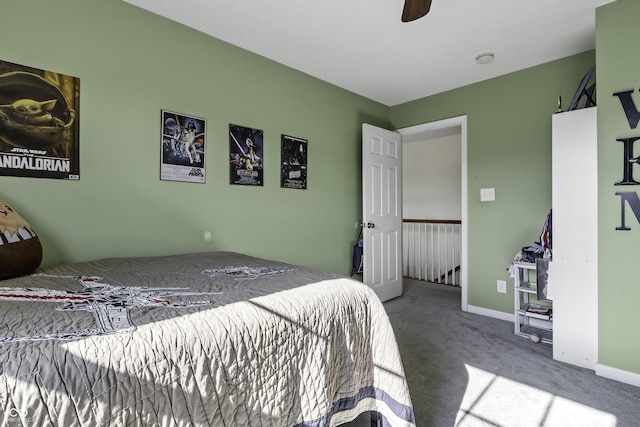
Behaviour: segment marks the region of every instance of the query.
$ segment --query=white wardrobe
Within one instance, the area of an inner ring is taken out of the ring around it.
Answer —
[[[553,115],[552,148],[552,234],[553,260],[552,277],[553,317],[553,355],[554,359],[582,367],[595,370],[598,359],[598,234],[597,197],[598,191],[597,166],[597,107],[592,107]]]

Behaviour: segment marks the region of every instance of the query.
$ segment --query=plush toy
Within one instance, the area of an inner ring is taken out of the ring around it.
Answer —
[[[0,280],[26,275],[31,273],[39,267],[42,259],[42,247],[38,237],[27,221],[22,218],[6,201],[0,199]]]

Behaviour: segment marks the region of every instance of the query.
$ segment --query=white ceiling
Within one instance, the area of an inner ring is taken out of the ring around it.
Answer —
[[[595,45],[595,8],[612,0],[434,0],[428,16],[409,23],[401,23],[402,0],[125,0],[130,3],[355,93],[387,105],[392,106],[592,49]],[[484,52],[495,52],[495,61],[485,65],[476,64],[475,57]]]

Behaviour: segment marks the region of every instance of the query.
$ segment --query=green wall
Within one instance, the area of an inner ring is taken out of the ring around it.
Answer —
[[[397,106],[391,108],[391,119],[395,129],[467,114],[468,224],[468,305],[506,312],[513,313],[513,289],[509,288],[507,294],[496,293],[496,280],[511,281],[506,270],[517,252],[524,246],[532,244],[538,239],[551,204],[551,116],[557,109],[557,97],[561,95],[566,109],[583,75],[595,62],[595,52],[591,51]],[[496,202],[480,202],[480,188],[496,187]],[[498,53],[496,61],[501,61]]]
[[[0,177],[0,194],[32,224],[44,246],[44,265],[103,257],[228,250],[296,263],[301,263],[347,274],[350,270],[351,245],[358,235],[353,225],[361,218],[360,138],[362,121],[387,127],[389,108],[117,0],[4,0],[0,17],[0,60],[80,77],[80,182],[31,178]],[[161,108],[207,119],[206,184],[159,181]],[[232,123],[264,130],[265,187],[231,186],[228,177],[228,125]],[[279,188],[280,136],[284,133],[309,140],[309,178],[307,191]],[[211,230],[212,242],[204,242],[203,231]]]
[[[636,0],[619,0],[597,10],[597,37],[596,41],[598,80],[597,88],[598,108],[599,242],[599,363],[640,374],[640,335],[638,328],[637,303],[640,299],[640,284],[638,280],[637,265],[640,258],[640,225],[627,204],[626,208],[626,225],[631,231],[615,231],[621,224],[621,201],[616,192],[640,192],[640,186],[617,186],[613,184],[622,180],[623,146],[617,139],[631,137],[640,137],[640,128],[631,129],[618,99],[613,93],[630,90],[634,90],[633,99],[640,109],[640,72],[640,57],[637,52],[638,18],[640,14],[640,3]],[[640,182],[640,170],[634,166],[634,178]],[[640,144],[636,143],[634,157],[640,153]]]
[[[636,304],[640,297],[635,266],[640,258],[640,224],[629,206],[625,204],[626,222],[631,231],[615,231],[621,224],[621,201],[616,192],[640,192],[639,186],[615,186],[622,178],[623,152],[618,138],[640,137],[640,128],[631,129],[615,92],[633,90],[636,107],[640,108],[640,58],[637,54],[637,18],[640,14],[640,3],[635,0],[619,0],[597,9],[596,34],[596,50],[577,55],[391,108],[391,120],[394,127],[399,128],[461,115],[468,116],[468,238],[469,268],[468,301],[469,305],[511,313],[513,301],[512,289],[505,295],[496,293],[496,279],[510,280],[505,269],[519,248],[537,239],[546,213],[551,206],[551,116],[556,110],[557,95],[562,95],[565,109],[585,72],[595,63],[597,67],[599,212],[599,256],[598,365],[640,375],[640,335],[636,332],[637,314]],[[479,189],[485,187],[496,187],[496,202],[484,203],[479,202]],[[636,166],[633,177],[640,182],[640,172]],[[634,157],[640,154],[640,143],[636,143]]]

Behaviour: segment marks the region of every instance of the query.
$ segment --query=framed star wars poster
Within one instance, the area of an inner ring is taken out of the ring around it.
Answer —
[[[263,186],[263,131],[261,130],[230,124],[229,129],[230,163],[230,184],[234,185]]]
[[[0,175],[75,180],[79,180],[79,106],[80,82],[78,78],[51,71],[0,61]]]
[[[281,188],[307,189],[307,149],[308,141],[304,139],[298,138],[292,136],[282,135],[281,138]]]
[[[166,180],[201,183],[205,183],[205,151],[206,119],[165,110],[161,110],[162,133],[161,142],[162,148],[160,180]]]

